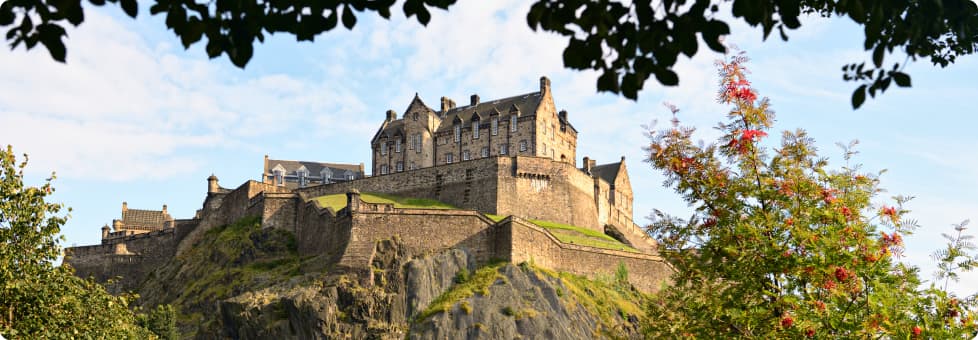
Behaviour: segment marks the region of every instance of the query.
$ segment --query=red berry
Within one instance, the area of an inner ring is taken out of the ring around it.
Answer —
[[[810,328],[805,331],[806,338],[807,337],[814,337],[815,331],[815,330]]]
[[[839,282],[843,282],[847,281],[851,274],[849,271],[842,267],[837,267],[834,273],[835,277]]]
[[[915,337],[920,335],[922,331],[922,329],[918,326],[914,326],[912,329],[913,334]]]
[[[790,328],[793,324],[793,320],[790,315],[787,315],[782,318],[781,323],[782,327],[786,328]]]

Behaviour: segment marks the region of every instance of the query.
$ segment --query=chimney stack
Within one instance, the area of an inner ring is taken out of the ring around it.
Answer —
[[[472,94],[470,100],[471,98],[471,103],[470,105],[474,106],[479,104],[480,100],[479,95],[475,94]]]
[[[396,120],[396,112],[393,110],[387,110],[386,115],[386,119],[387,121],[391,121]]]
[[[561,110],[558,114],[559,118],[564,121],[566,122],[567,120],[567,111],[565,110]]]
[[[126,212],[128,210],[127,206],[127,202],[124,201],[122,204],[122,212]]]
[[[452,102],[450,98],[442,96],[444,97],[441,97],[441,112],[445,112],[453,108]]]
[[[162,212],[165,213],[167,213],[167,205],[165,204],[163,204],[162,208]]]
[[[550,92],[551,84],[550,80],[546,76],[542,76],[540,79],[540,92],[543,93]]]
[[[583,159],[583,166],[585,173],[590,174],[591,174],[592,164],[593,164],[589,157],[586,157],[586,155]]]
[[[107,239],[109,235],[110,229],[108,225],[104,225],[101,229],[102,233],[102,238],[103,240]]]

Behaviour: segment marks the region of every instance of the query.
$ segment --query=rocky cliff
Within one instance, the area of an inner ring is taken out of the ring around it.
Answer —
[[[337,338],[402,339],[536,339],[639,338],[645,296],[628,285],[625,270],[619,270],[616,276],[593,280],[540,268],[529,262],[517,265],[501,262],[477,265],[471,255],[456,249],[433,254],[410,254],[400,246],[397,239],[378,242],[369,278],[339,271],[334,265],[340,254],[323,254],[313,257],[300,257],[297,253],[294,238],[288,231],[260,228],[258,219],[245,219],[234,224],[210,230],[191,247],[152,273],[140,286],[140,303],[146,307],[168,302],[178,308],[180,334],[186,338],[277,339],[333,339]]]

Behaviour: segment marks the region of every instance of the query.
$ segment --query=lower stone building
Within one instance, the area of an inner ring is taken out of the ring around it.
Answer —
[[[102,236],[103,244],[106,240],[157,231],[169,228],[173,228],[173,219],[167,211],[167,205],[163,205],[160,211],[153,210],[131,209],[128,208],[127,202],[122,202],[121,218],[112,220],[112,229],[108,225],[102,226]]]

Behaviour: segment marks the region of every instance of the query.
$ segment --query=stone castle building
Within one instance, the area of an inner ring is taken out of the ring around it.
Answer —
[[[300,188],[309,186],[334,183],[364,178],[364,164],[349,164],[269,159],[268,155],[264,156],[264,168],[262,178],[263,183],[292,188]]]
[[[131,209],[128,208],[127,202],[122,202],[121,218],[112,220],[112,231],[108,225],[102,226],[102,236],[103,242],[106,240],[167,229],[173,227],[174,220],[167,211],[167,205],[163,205],[160,211],[151,210]]]
[[[472,95],[468,106],[457,107],[453,100],[442,96],[440,111],[433,111],[416,95],[399,119],[394,110],[389,110],[380,128],[371,140],[372,160],[372,174],[379,175],[496,156],[531,156],[544,157],[574,164],[576,155],[577,130],[569,123],[566,111],[556,112],[548,78],[541,77],[539,91],[510,97],[482,102],[477,94]]]
[[[248,181],[234,189],[221,187],[216,176],[208,177],[207,195],[199,212],[191,219],[170,220],[173,227],[106,240],[99,245],[68,248],[66,262],[76,268],[76,274],[104,279],[120,275],[122,289],[134,287],[155,269],[193,245],[207,230],[251,216],[260,216],[262,227],[287,230],[294,233],[300,256],[327,255],[337,270],[356,272],[369,284],[376,242],[396,238],[413,255],[460,248],[480,264],[498,258],[514,262],[533,261],[538,265],[582,275],[612,275],[619,265],[627,267],[630,282],[643,291],[655,291],[672,271],[657,252],[657,243],[632,221],[633,195],[624,156],[616,163],[600,164],[586,156],[579,167],[576,162],[577,130],[572,126],[565,111],[556,111],[549,80],[543,77],[538,92],[483,102],[474,94],[469,106],[459,107],[451,100],[443,97],[439,112],[427,107],[417,94],[400,117],[391,110],[371,140],[371,176],[363,176],[363,170],[352,179],[337,176],[337,164],[272,160],[266,158],[261,181]],[[620,241],[626,248],[609,249],[559,241],[554,231],[539,226],[536,220],[576,226],[602,233]],[[391,204],[369,203],[361,199],[361,192],[442,201],[458,209],[401,208]],[[317,198],[344,194],[346,205],[338,210],[322,205]]]

